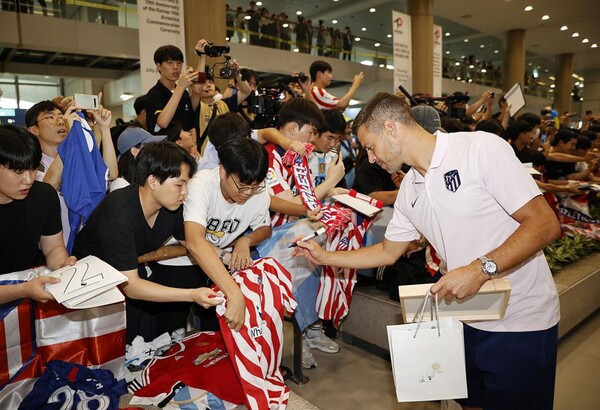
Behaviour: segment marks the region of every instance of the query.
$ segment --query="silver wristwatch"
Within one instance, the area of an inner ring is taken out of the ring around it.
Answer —
[[[224,250],[220,253],[219,257],[220,261],[224,264],[224,259],[227,253],[228,252]]]
[[[482,256],[478,258],[481,261],[482,265],[482,272],[487,275],[489,279],[491,279],[495,278],[498,274],[498,269],[497,264],[486,256]]]

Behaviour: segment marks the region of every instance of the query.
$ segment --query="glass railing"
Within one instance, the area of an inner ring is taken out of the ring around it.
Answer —
[[[40,15],[57,18],[90,22],[91,23],[110,25],[131,28],[138,28],[137,14],[137,0],[122,0],[118,1],[112,0],[47,0],[43,2],[31,0],[2,0],[2,11],[15,13]]]

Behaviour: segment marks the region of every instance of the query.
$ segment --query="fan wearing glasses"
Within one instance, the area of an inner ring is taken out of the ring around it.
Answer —
[[[237,138],[229,141],[221,145],[218,150],[220,164],[217,168],[200,170],[188,183],[188,194],[184,203],[184,217],[186,245],[190,253],[204,272],[225,294],[228,300],[225,318],[231,328],[239,332],[244,322],[245,308],[245,300],[238,286],[229,275],[227,267],[232,271],[244,269],[251,265],[250,247],[260,243],[271,235],[271,223],[269,211],[270,199],[268,192],[265,188],[265,180],[268,168],[268,154],[264,147],[257,141],[247,138]],[[219,254],[213,251],[214,245],[223,251]]]

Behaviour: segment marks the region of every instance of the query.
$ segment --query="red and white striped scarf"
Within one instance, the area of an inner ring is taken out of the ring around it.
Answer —
[[[292,313],[297,305],[292,293],[291,274],[273,258],[263,258],[256,261],[247,269],[235,272],[232,277],[239,286],[246,300],[245,323],[239,332],[232,331],[225,321],[226,302],[216,307],[221,330],[229,354],[246,396],[246,403],[249,409],[285,409],[289,398],[289,389],[286,385],[279,369],[282,357],[283,341],[283,318],[284,310]],[[223,298],[224,296],[217,288],[213,287]]]

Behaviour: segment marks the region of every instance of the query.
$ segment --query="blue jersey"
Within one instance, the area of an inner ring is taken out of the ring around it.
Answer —
[[[79,229],[80,225],[84,224],[88,217],[105,196],[107,188],[107,168],[95,142],[94,135],[86,121],[81,122],[75,121],[67,137],[58,147],[58,152],[63,163],[62,182],[60,189],[63,195],[69,211],[69,224],[71,229],[66,249],[71,253],[74,243],[75,237]]]
[[[69,409],[118,410],[119,397],[126,393],[125,380],[117,381],[111,371],[102,369],[91,369],[82,365],[60,361],[47,362],[45,371],[35,384],[32,390],[25,398],[19,407],[20,410],[41,409],[48,410]]]

